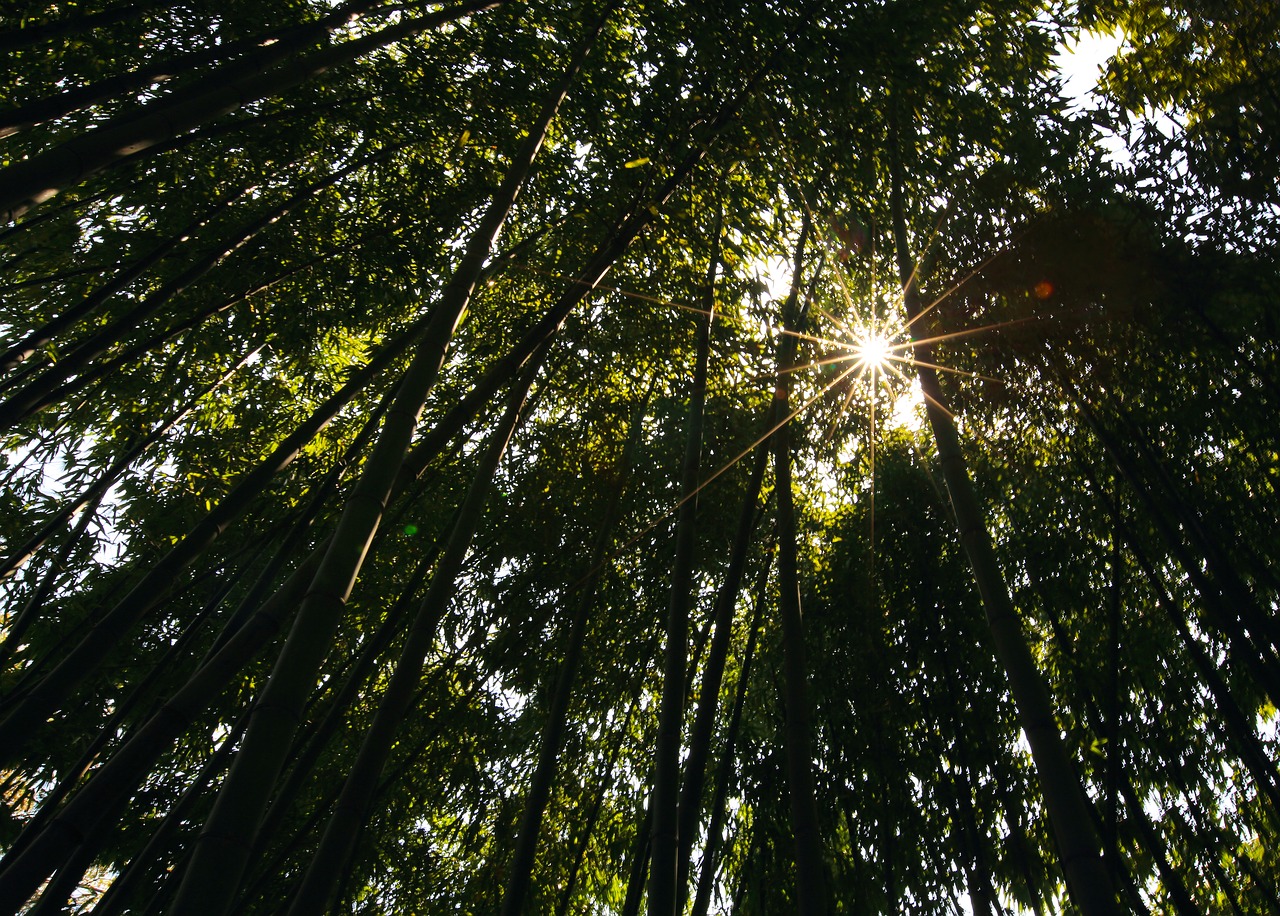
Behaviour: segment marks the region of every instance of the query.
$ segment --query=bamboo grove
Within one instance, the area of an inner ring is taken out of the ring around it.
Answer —
[[[0,482],[0,912],[7,914],[888,913],[1280,914],[1280,623],[1278,279],[1280,19],[1273,4],[944,0],[710,0],[181,0],[17,2],[0,14]],[[1056,51],[1089,28],[1121,38],[1093,96],[1067,96]]]

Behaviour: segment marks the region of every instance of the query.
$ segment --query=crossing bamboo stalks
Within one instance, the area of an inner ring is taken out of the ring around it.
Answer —
[[[93,916],[114,916],[127,910],[136,900],[139,885],[161,868],[163,851],[171,843],[194,805],[204,793],[210,783],[227,767],[232,751],[238,744],[248,720],[247,714],[239,717],[231,731],[205,763],[198,774],[166,814],[141,851],[130,859],[129,864],[112,883],[91,912]]]
[[[9,52],[64,38],[125,21],[162,5],[161,0],[140,0],[136,2],[83,15],[72,15],[59,20],[0,30],[0,51]]]
[[[210,394],[223,385],[259,353],[264,345],[259,343],[220,377],[200,390],[169,418],[156,426],[131,447],[105,471],[83,492],[68,502],[42,525],[40,529],[0,564],[0,582],[4,581],[23,565],[78,512],[86,508],[91,503],[98,503],[138,459],[182,421]],[[11,642],[15,634],[11,629],[5,643]]]
[[[495,239],[522,188],[553,119],[582,66],[602,22],[576,52],[564,76],[555,84],[488,208],[473,233],[457,269],[441,296],[441,303],[403,377],[377,443],[343,511],[329,547],[304,600],[272,674],[255,705],[246,736],[197,842],[171,910],[176,913],[222,914],[231,903],[248,858],[251,841],[292,740],[300,705],[328,648],[372,537],[376,532],[427,397],[434,384],[455,329],[467,309]]]
[[[249,189],[238,188],[233,192],[226,195],[206,211],[157,245],[116,270],[112,276],[79,301],[63,309],[55,316],[29,332],[17,342],[9,346],[0,356],[0,371],[10,371],[25,361],[78,322],[94,313],[102,306],[172,254],[225,210],[241,201]],[[23,376],[14,375],[3,380],[0,387],[5,390],[15,387]]]
[[[211,649],[187,682],[141,725],[127,735],[118,748],[61,810],[56,809],[57,796],[41,807],[16,844],[6,854],[0,879],[0,903],[32,893],[42,876],[51,873],[66,856],[74,854],[86,834],[103,819],[103,807],[132,792],[164,749],[219,696],[233,676],[278,632],[289,611],[296,608],[323,555],[323,550],[314,551],[273,594],[269,591],[280,568],[292,554],[330,491],[322,487],[315,495],[228,622]],[[370,434],[377,419],[377,412],[365,428]],[[104,734],[115,735],[116,727],[109,722]],[[200,625],[197,619],[188,632]],[[180,644],[169,649],[176,654]]]
[[[145,354],[157,351],[164,344],[201,327],[236,306],[249,301],[286,281],[299,278],[347,249],[343,247],[331,249],[295,267],[260,281],[245,289],[207,305],[201,306],[180,320],[173,322],[135,342],[125,345],[117,339],[118,348],[93,360],[67,382],[46,391],[30,404],[30,412],[36,413],[52,405],[66,401],[89,386],[114,377],[121,369],[137,364]],[[389,226],[363,236],[357,243],[366,243],[378,237],[399,231],[399,227]]]
[[[1121,476],[1137,496],[1166,545],[1200,595],[1208,622],[1227,638],[1238,661],[1247,666],[1274,703],[1280,696],[1280,661],[1255,615],[1242,618],[1242,614],[1253,603],[1233,604],[1207,573],[1176,527],[1166,516],[1159,501],[1145,483],[1134,461],[1106,427],[1086,399],[1079,397],[1076,402],[1080,415],[1103,446]]]
[[[59,806],[80,784],[83,777],[103,753],[116,739],[123,724],[131,718],[146,718],[148,704],[154,705],[155,687],[163,677],[171,675],[176,662],[184,657],[190,646],[248,569],[241,569],[240,574],[228,581],[191,621],[145,677],[130,688],[115,706],[112,712],[81,752],[75,763],[66,769],[56,784],[42,797],[40,807],[26,823],[18,837],[6,850],[4,866],[21,856],[29,845],[40,836],[48,823],[60,813]],[[95,826],[89,833],[102,839],[105,835]],[[95,856],[99,850],[96,845],[90,852]],[[82,857],[82,851],[78,849],[74,857]]]
[[[654,769],[652,844],[648,898],[650,916],[672,916],[679,906],[683,881],[679,871],[678,819],[681,736],[684,716],[689,617],[693,601],[693,575],[697,546],[696,524],[711,327],[714,320],[714,290],[718,261],[718,224],[703,309],[698,315],[694,367],[689,385],[685,432],[686,442],[680,480],[680,506],[677,514],[674,557],[671,568],[660,710]]]
[[[419,590],[434,567],[440,551],[438,545],[422,561],[408,584],[375,632],[362,646],[354,664],[319,722],[300,742],[300,750],[293,755],[288,776],[273,799],[261,826],[257,840],[255,859],[259,859],[268,840],[276,838],[281,824],[321,755],[343,724],[350,707],[374,671],[374,667],[406,626],[406,619]]]
[[[679,845],[678,875],[684,888],[701,815],[706,771],[719,701],[720,689],[732,635],[732,626],[747,557],[760,514],[759,498],[769,451],[762,445],[755,456],[739,516],[738,525],[723,583],[717,593],[713,610],[714,630],[699,691],[700,700],[689,740],[689,752],[684,765],[684,778],[681,788],[678,829]],[[767,413],[765,428],[769,432],[776,424],[772,407]]]
[[[119,643],[137,622],[160,604],[177,574],[214,543],[275,477],[291,463],[305,445],[336,416],[338,412],[410,346],[420,328],[412,328],[390,342],[317,409],[298,429],[279,444],[268,457],[243,477],[222,500],[129,591],[28,695],[0,724],[0,745],[13,754],[32,736],[36,727],[60,707],[70,692],[102,663],[110,649]]]
[[[456,581],[473,538],[478,529],[497,469],[524,412],[527,395],[534,378],[530,372],[512,394],[511,404],[495,430],[485,453],[477,464],[476,472],[435,570],[429,590],[416,611],[398,661],[374,719],[365,736],[310,865],[288,911],[289,916],[307,916],[329,912],[339,877],[344,873],[368,815],[372,793],[379,780],[396,733],[407,713],[421,675],[422,663],[457,587]]]
[[[1087,797],[1061,738],[1048,690],[1034,659],[996,557],[955,426],[935,370],[926,365],[933,362],[929,345],[915,344],[916,371],[963,548],[968,560],[981,598],[996,655],[1007,676],[1020,723],[1027,738],[1050,817],[1071,899],[1088,916],[1118,914],[1118,902],[1101,858],[1101,847],[1091,819]],[[922,310],[917,269],[908,246],[904,178],[896,126],[890,131],[891,189],[894,246],[908,321],[917,322]]]
[[[582,588],[564,635],[565,646],[551,706],[541,735],[537,760],[518,828],[515,849],[508,867],[508,877],[503,894],[501,916],[518,916],[526,910],[526,897],[530,888],[541,826],[553,785],[568,722],[569,705],[582,659],[589,616],[595,604],[600,577],[616,532],[618,505],[622,495],[621,483],[610,494],[588,561],[588,580]],[[649,400],[648,392],[634,415],[620,462],[620,469],[625,472],[632,466]]]
[[[13,871],[23,875],[20,883],[39,882],[48,862],[58,863],[63,850],[75,847],[78,837],[96,821],[94,816],[120,792],[130,792],[157,753],[217,696],[229,679],[274,634],[296,605],[298,592],[312,578],[320,562],[318,556],[304,563],[277,596],[269,600],[164,706],[156,716],[136,732],[75,797],[42,839],[42,853]],[[707,143],[732,120],[735,109],[752,92],[768,68],[764,69],[711,119],[695,148],[684,157],[655,195],[642,197],[624,218],[564,297],[532,328],[514,359],[504,364],[504,371],[525,363],[541,350],[567,316],[590,292],[637,235],[648,226],[705,155]],[[395,491],[422,472],[431,456],[431,449],[414,449],[414,463],[396,478]],[[452,410],[440,424],[445,427],[465,424],[466,410]],[[5,885],[5,899],[18,898],[13,885]],[[486,376],[488,384],[501,377],[501,372]]]
[[[65,382],[100,357],[143,322],[221,264],[267,229],[289,216],[318,193],[388,154],[382,152],[372,157],[361,158],[298,190],[248,224],[221,238],[178,274],[144,297],[126,313],[64,352],[57,361],[7,397],[0,405],[0,429],[16,424],[50,402],[50,396]],[[30,348],[26,343],[23,352]]]
[[[367,36],[342,43],[283,64],[264,73],[245,76],[171,103],[163,98],[134,115],[113,119],[62,145],[0,170],[0,221],[13,220],[68,187],[81,182],[117,162],[175,138],[207,122],[260,99],[278,95],[335,66],[355,60],[369,52],[420,33],[501,4],[504,0],[469,0],[455,7],[420,18],[409,18]]]
[[[778,605],[783,635],[783,649],[786,764],[790,818],[796,862],[796,905],[799,912],[821,916],[829,911],[830,905],[814,787],[812,739],[812,708],[809,694],[804,625],[799,593],[798,540],[792,485],[791,423],[784,423],[774,435],[772,443],[778,547]],[[791,287],[782,311],[786,331],[778,345],[774,415],[790,416],[791,372],[803,313],[800,298],[806,250],[813,229],[811,217],[806,209],[793,257]]]
[[[143,62],[134,69],[67,90],[57,95],[33,100],[0,115],[0,140],[27,128],[114,100],[122,95],[175,78],[200,75],[199,69],[207,64],[227,62],[218,68],[216,78],[221,82],[232,81],[276,65],[312,43],[327,39],[331,32],[374,10],[378,3],[367,0],[356,0],[340,6],[320,19],[186,53],[167,60]],[[183,97],[191,97],[203,90],[195,87],[180,88],[164,98],[170,104]],[[41,27],[18,30],[18,35],[28,32],[40,33]],[[34,39],[26,35],[27,42],[45,41],[49,38]],[[77,17],[82,23],[94,16]],[[0,37],[0,50],[5,41]]]
[[[69,536],[65,538],[56,555],[50,559],[47,567],[27,600],[18,611],[5,620],[5,637],[0,643],[0,670],[6,669],[26,632],[34,622],[41,617],[45,604],[51,596],[60,577],[65,573],[68,560],[84,539],[105,495],[105,490],[101,495],[85,504]]]
[[[735,768],[737,742],[746,694],[750,680],[760,622],[766,602],[766,591],[772,558],[772,551],[762,567],[756,582],[754,604],[733,704],[725,731],[724,743],[717,768],[714,794],[710,806],[711,813],[703,850],[698,883],[692,909],[692,916],[706,916],[716,879],[720,857],[720,846],[728,795]]]
[[[229,682],[279,631],[300,602],[320,566],[331,537],[323,541],[262,604],[260,591],[274,578],[265,574],[233,619],[245,621],[225,631],[221,644],[177,691],[145,723],[134,730],[115,752],[52,820],[47,830],[41,831],[28,852],[5,858],[5,872],[0,874],[0,908],[10,900],[25,900],[65,857],[74,852],[85,832],[100,820],[102,807],[120,794],[132,792],[161,753],[210,704],[214,702]],[[398,475],[393,496],[401,496],[445,446],[449,437],[438,432],[461,429],[478,408],[464,399],[415,447],[413,472]],[[540,365],[548,351],[544,348],[534,356],[532,366]]]

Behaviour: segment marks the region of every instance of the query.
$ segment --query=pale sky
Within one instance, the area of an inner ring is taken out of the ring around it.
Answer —
[[[1089,104],[1088,96],[1097,85],[1102,69],[1121,43],[1122,36],[1085,32],[1079,35],[1077,41],[1064,45],[1055,57],[1059,68],[1065,78],[1064,93],[1084,106]]]

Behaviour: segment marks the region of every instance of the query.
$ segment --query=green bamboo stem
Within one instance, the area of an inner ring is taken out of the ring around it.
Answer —
[[[239,203],[247,192],[246,188],[237,188],[234,192],[225,195],[206,211],[160,243],[116,271],[109,279],[73,305],[63,309],[55,316],[29,332],[17,342],[7,347],[0,357],[0,371],[5,372],[14,369],[79,321],[92,314],[100,307],[162,261],[187,240],[196,235],[212,220],[226,209]],[[7,390],[16,386],[22,376],[14,375],[0,382],[0,389]]]
[[[0,115],[0,140],[24,129],[110,101],[123,94],[196,72],[203,65],[225,61],[212,78],[225,83],[276,65],[311,43],[326,39],[332,31],[373,10],[377,1],[358,0],[341,5],[322,18],[186,53],[167,60],[142,62],[137,68],[67,90],[57,95],[36,99]],[[181,88],[165,97],[166,104],[204,91],[202,79],[200,84]],[[23,29],[17,35],[35,30]]]
[[[690,738],[680,798],[678,836],[680,850],[677,874],[682,878],[682,887],[688,887],[683,878],[688,872],[703,807],[703,791],[725,665],[732,635],[732,626],[747,557],[760,514],[759,498],[769,451],[762,445],[756,453],[739,516],[738,525],[723,583],[717,594],[712,616],[715,627],[699,691],[700,698]],[[772,408],[767,413],[766,430],[772,430],[776,422]]]
[[[198,95],[171,103],[162,98],[136,114],[111,120],[73,140],[0,170],[0,221],[16,220],[30,209],[125,158],[175,138],[207,122],[260,99],[278,95],[332,68],[356,59],[376,49],[498,5],[506,0],[467,0],[458,6],[416,19],[407,19],[374,33],[324,49],[263,72],[220,83]]]
[[[381,150],[377,155],[358,159],[293,193],[245,226],[241,227],[221,238],[177,275],[162,284],[125,313],[62,354],[59,359],[0,403],[0,429],[16,424],[50,402],[49,397],[64,382],[99,358],[124,337],[270,227],[289,216],[320,192],[367,165],[385,157],[389,153]]]
[[[411,345],[421,327],[415,326],[389,342],[336,392],[312,412],[311,416],[252,470],[242,477],[225,497],[129,591],[31,691],[0,725],[0,744],[7,754],[16,754],[35,733],[40,724],[60,708],[74,688],[101,665],[109,650],[125,638],[135,624],[160,605],[177,575],[219,538],[234,520],[247,510],[260,493],[347,404]]]
[[[511,402],[485,449],[433,576],[429,590],[416,611],[393,674],[365,736],[310,865],[288,911],[288,916],[318,916],[329,911],[341,877],[355,848],[368,815],[369,805],[397,733],[409,709],[421,675],[424,660],[457,588],[456,583],[472,541],[480,525],[493,480],[509,442],[521,420],[533,374],[528,372],[512,394]]]
[[[693,601],[693,577],[697,546],[696,525],[711,328],[714,321],[714,288],[718,262],[719,228],[717,224],[704,305],[697,321],[695,364],[689,388],[685,434],[686,440],[680,483],[681,500],[677,514],[674,557],[671,569],[658,733],[655,752],[652,831],[648,906],[649,916],[673,916],[681,903],[683,880],[679,872],[679,845],[678,830],[681,734],[684,716],[689,617]]]
[[[498,233],[523,186],[552,121],[584,61],[591,42],[586,43],[552,91],[470,239],[458,267],[441,296],[441,302],[401,382],[379,438],[359,480],[345,506],[330,545],[303,602],[268,683],[255,704],[247,734],[202,831],[171,908],[175,914],[221,914],[231,905],[251,849],[251,842],[292,741],[302,705],[330,643],[369,546],[380,523],[428,394],[434,385],[456,327],[466,311]]]
[[[957,524],[960,542],[968,559],[982,602],[996,655],[1006,674],[1020,723],[1028,741],[1051,822],[1071,900],[1088,916],[1111,916],[1119,913],[1117,899],[1101,857],[1101,848],[1089,810],[1089,802],[1064,745],[1046,684],[1035,662],[996,557],[978,498],[974,491],[959,438],[936,372],[926,364],[933,362],[929,345],[915,344],[916,373],[924,396],[926,412]],[[906,227],[904,181],[895,126],[890,135],[894,243],[907,319],[916,324],[922,311],[916,265],[909,251]]]
[[[754,606],[733,703],[725,732],[725,740],[717,770],[714,796],[711,802],[711,814],[707,830],[707,838],[703,847],[699,879],[692,909],[692,916],[706,916],[715,882],[720,857],[719,849],[726,810],[726,801],[733,776],[737,742],[756,647],[760,621],[764,611],[769,573],[773,557],[772,551],[762,566],[756,582]]]
[[[91,503],[97,503],[140,457],[190,414],[203,399],[223,385],[263,349],[264,344],[258,344],[216,380],[202,388],[169,417],[146,434],[100,475],[96,481],[78,495],[66,503],[20,546],[0,563],[0,582],[10,577],[19,569],[76,514]],[[11,629],[6,644],[16,636]]]
[[[812,704],[809,696],[804,624],[799,589],[797,527],[794,506],[790,423],[784,423],[774,434],[772,443],[778,537],[778,607],[782,625],[786,760],[789,805],[796,869],[796,911],[821,916],[829,911],[828,883],[814,788],[812,737]],[[806,209],[793,260],[791,288],[782,310],[786,334],[779,340],[773,415],[782,419],[790,416],[791,366],[796,355],[796,332],[800,331],[802,275],[806,249],[812,229],[811,217]]]
[[[612,490],[589,556],[587,579],[577,600],[565,634],[565,646],[551,705],[541,734],[537,759],[517,831],[515,849],[507,868],[508,876],[504,889],[501,908],[501,916],[518,916],[525,911],[527,895],[531,884],[541,826],[550,797],[567,726],[570,701],[581,663],[586,639],[586,626],[595,603],[601,574],[616,532],[618,506],[624,485],[620,484]],[[620,463],[622,472],[630,470],[639,441],[649,397],[647,393],[636,411]]]

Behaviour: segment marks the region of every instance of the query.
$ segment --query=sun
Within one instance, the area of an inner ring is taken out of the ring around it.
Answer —
[[[893,356],[893,346],[890,340],[883,334],[876,332],[867,332],[858,339],[853,348],[853,353],[857,367],[861,373],[873,372],[881,375],[888,367]]]

